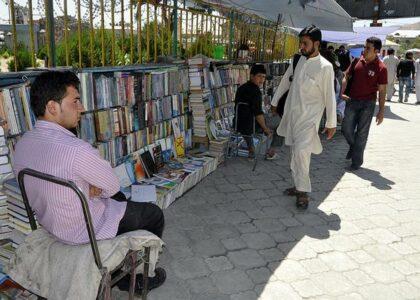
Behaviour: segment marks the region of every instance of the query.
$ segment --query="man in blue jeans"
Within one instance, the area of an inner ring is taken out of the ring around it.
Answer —
[[[343,133],[350,147],[345,159],[351,159],[352,163],[348,170],[353,171],[359,169],[363,162],[363,156],[368,137],[371,122],[376,105],[377,93],[379,90],[379,110],[376,116],[376,121],[377,125],[382,123],[384,116],[385,99],[387,80],[387,70],[385,65],[378,57],[382,44],[381,40],[374,37],[366,39],[363,54],[360,59],[354,61],[346,72],[343,81],[342,91],[346,91],[341,98],[347,101],[342,127]]]
[[[405,93],[404,102],[408,101],[409,94],[413,88],[412,81],[415,77],[415,68],[413,58],[413,53],[409,51],[409,52],[406,53],[405,58],[404,60],[401,60],[397,67],[397,77],[399,81],[399,102],[403,102],[403,91],[405,85]]]

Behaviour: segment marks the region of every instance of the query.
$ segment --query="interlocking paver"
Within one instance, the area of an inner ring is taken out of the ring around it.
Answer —
[[[245,159],[231,159],[170,206],[166,211],[166,227],[163,237],[165,247],[159,264],[167,270],[168,278],[163,286],[150,292],[149,300],[181,300],[312,299],[334,300],[339,299],[418,299],[420,294],[420,204],[418,196],[420,192],[420,157],[411,154],[419,152],[420,142],[417,136],[420,129],[418,118],[420,107],[387,102],[384,125],[376,126],[373,122],[365,154],[365,164],[359,171],[348,173],[343,170],[348,163],[344,159],[348,146],[339,131],[332,141],[323,142],[324,150],[321,155],[313,155],[311,163],[311,179],[314,186],[308,211],[300,212],[295,209],[295,198],[284,196],[282,191],[291,185],[287,148],[279,149],[280,159],[276,161],[259,161],[255,172],[251,172],[251,163]],[[118,299],[126,297],[126,293],[114,289],[113,293]]]

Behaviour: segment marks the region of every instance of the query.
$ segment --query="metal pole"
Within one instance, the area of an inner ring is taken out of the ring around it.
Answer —
[[[115,48],[116,50],[115,43],[116,43],[115,40],[116,39],[115,34],[115,0],[111,0],[111,64],[114,65],[115,65]]]
[[[141,18],[142,12],[141,8],[142,4],[142,0],[138,0],[137,5],[137,16],[138,22],[137,20],[138,26],[137,30],[138,46],[138,57],[139,55],[138,61],[141,65],[142,61],[142,29]]]
[[[178,1],[176,0],[174,0],[173,9],[173,20],[172,47],[172,55],[175,57],[179,56],[178,55],[177,49],[178,49],[178,7]]]
[[[70,64],[69,54],[68,35],[68,19],[67,4],[67,0],[64,0],[64,35],[65,49],[65,53],[66,65],[69,66]],[[31,10],[32,10],[32,8],[28,8]]]
[[[277,33],[279,26],[281,18],[281,14],[279,14],[277,19],[274,35],[272,43],[272,58],[274,58],[274,51],[275,45],[277,34]]]
[[[94,41],[94,35],[93,16],[93,0],[89,0],[89,10],[90,28],[90,66],[93,67],[94,65],[94,49],[93,51],[94,45],[93,46]],[[50,1],[52,0],[48,0]]]
[[[228,56],[230,60],[232,59],[233,49],[234,31],[234,14],[232,10],[230,13],[230,22],[229,41],[229,45]]]
[[[122,54],[125,55],[125,27],[124,10],[124,0],[120,0],[121,8],[121,22],[122,40],[121,48],[122,50]]]
[[[53,2],[53,0],[47,0],[48,4],[47,12],[47,16],[49,24],[49,34],[50,38],[49,42],[50,44],[51,58],[50,60],[51,62],[50,67],[55,67],[56,65],[55,36],[54,11]]]
[[[17,55],[17,46],[16,27],[16,23],[14,5],[14,0],[11,0],[10,3],[10,8],[12,20],[12,31],[13,39],[12,37],[13,42],[14,60],[14,71],[17,72],[18,70],[17,62],[18,64]]]
[[[82,68],[82,41],[81,22],[81,13],[80,0],[77,0],[77,6],[78,24],[78,45],[79,63],[79,68]]]
[[[31,59],[32,67],[34,67],[36,66],[35,55],[35,49],[34,36],[33,19],[32,4],[32,0],[30,0],[28,1],[29,7],[29,16],[30,34],[30,41]],[[66,10],[66,5],[65,8]]]
[[[134,60],[134,27],[133,12],[134,0],[129,0],[130,6],[130,63],[133,64]]]
[[[104,0],[100,0],[101,19],[101,58],[102,66],[105,66],[105,37],[104,18]]]

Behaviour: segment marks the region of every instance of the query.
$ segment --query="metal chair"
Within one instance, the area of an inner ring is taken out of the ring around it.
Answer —
[[[88,205],[86,198],[81,190],[74,182],[66,180],[28,168],[25,168],[18,173],[18,181],[21,191],[23,200],[28,216],[32,230],[36,230],[37,226],[32,208],[30,207],[24,183],[24,176],[26,175],[67,187],[73,190],[77,195],[81,202],[82,207],[87,230],[95,262],[102,276],[97,299],[111,299],[111,287],[128,274],[130,274],[130,280],[129,299],[133,300],[134,296],[136,277],[136,268],[142,263],[144,263],[143,284],[142,299],[146,300],[148,291],[148,281],[149,265],[150,247],[145,247],[144,251],[140,250],[136,251],[129,251],[123,261],[113,270],[109,272],[106,267],[103,266],[97,244],[96,238]]]
[[[255,171],[258,159],[258,155],[260,151],[261,144],[267,139],[263,134],[257,134],[255,128],[256,128],[255,123],[255,116],[253,119],[253,131],[252,135],[245,135],[238,132],[238,119],[240,108],[244,108],[249,109],[249,103],[239,102],[235,106],[235,117],[234,126],[229,137],[228,145],[225,151],[225,161],[229,157],[238,156],[240,138],[246,137],[251,138],[252,143],[257,138],[258,142],[254,149],[253,167],[251,171]]]

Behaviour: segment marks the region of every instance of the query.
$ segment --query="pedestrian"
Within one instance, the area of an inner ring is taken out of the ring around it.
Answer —
[[[415,62],[415,71],[417,75],[415,77],[415,84],[416,96],[417,100],[415,104],[419,105],[420,103],[420,76],[418,75],[420,71],[420,58],[418,58]]]
[[[351,62],[351,56],[349,51],[345,49],[345,47],[346,46],[342,45],[338,48],[337,54],[338,60],[340,64],[340,67],[341,71],[345,72],[348,68]]]
[[[411,89],[412,84],[412,80],[414,80],[415,74],[415,69],[413,59],[413,53],[409,51],[405,54],[405,59],[400,61],[400,62],[397,67],[397,77],[399,81],[399,102],[403,102],[403,97],[404,85],[405,87],[405,93],[404,102],[407,102]]]
[[[322,36],[320,29],[312,25],[303,29],[299,35],[301,56],[294,70],[292,66],[288,68],[279,85],[272,100],[272,106],[276,107],[281,96],[288,91],[283,117],[277,130],[278,135],[285,137],[285,144],[291,147],[291,160],[290,164],[294,186],[285,190],[284,194],[291,196],[296,196],[296,206],[301,209],[308,208],[309,197],[307,193],[311,192],[311,184],[309,175],[311,154],[319,154],[323,151],[318,133],[320,122],[326,108],[326,123],[324,131],[327,135],[327,139],[331,139],[336,132],[336,103],[334,89],[334,73],[332,65],[320,55],[319,49]]]
[[[387,81],[388,82],[386,92],[386,99],[387,101],[391,101],[393,95],[395,90],[395,86],[394,85],[397,69],[397,67],[399,63],[399,59],[394,55],[395,51],[394,49],[390,48],[387,51],[387,56],[385,56],[383,61],[387,68],[387,72],[388,76]]]
[[[376,105],[377,93],[379,90],[379,110],[376,116],[377,125],[382,123],[384,116],[385,99],[387,79],[387,70],[385,64],[378,59],[378,54],[382,46],[381,40],[375,37],[371,37],[366,40],[362,57],[352,63],[344,77],[342,91],[345,91],[341,98],[347,101],[345,110],[345,114],[342,126],[343,133],[350,147],[348,152],[346,158],[352,160],[352,163],[348,170],[353,171],[359,169],[363,162],[363,156],[368,137],[371,122]]]

